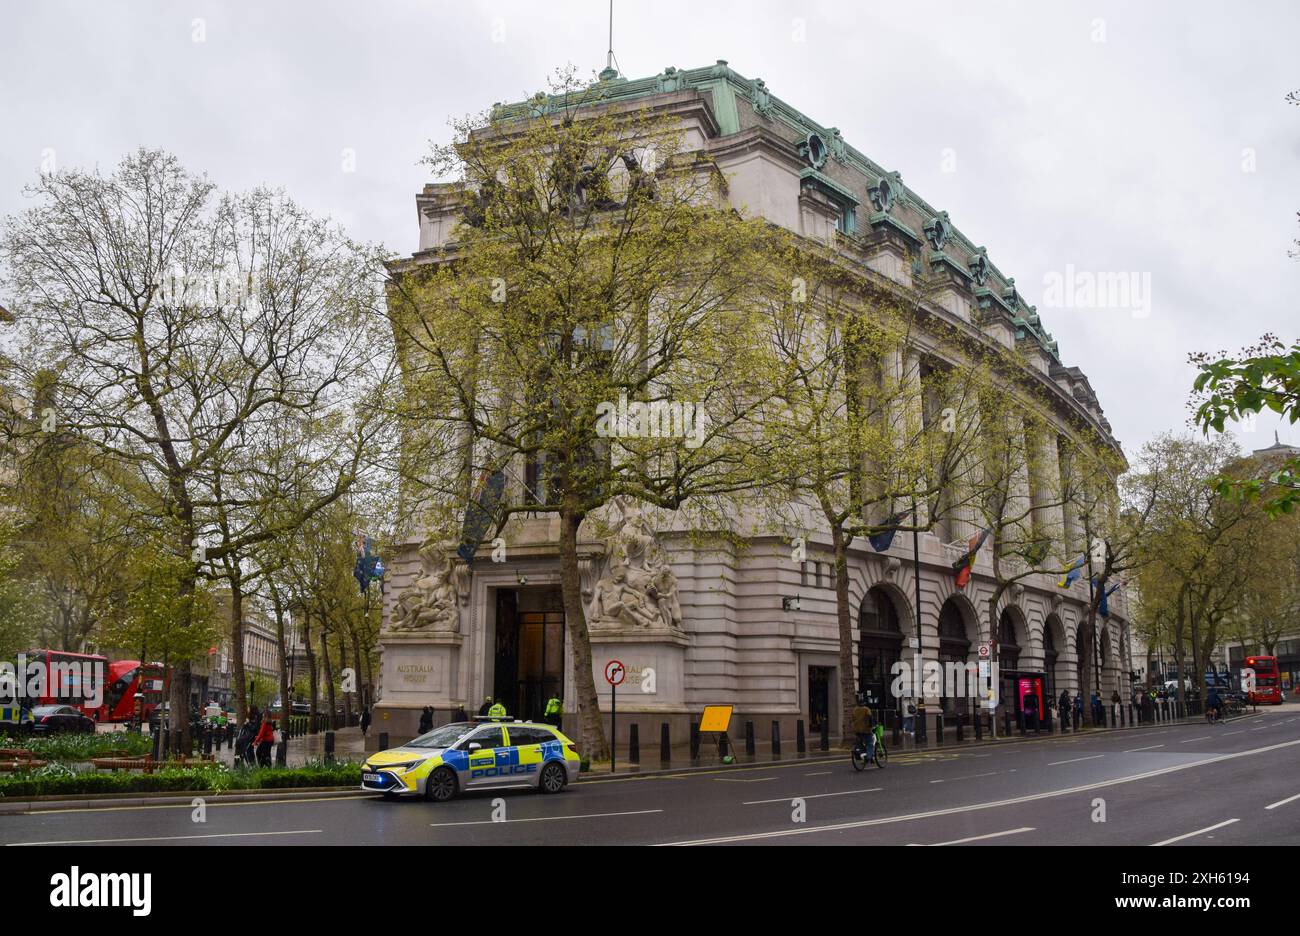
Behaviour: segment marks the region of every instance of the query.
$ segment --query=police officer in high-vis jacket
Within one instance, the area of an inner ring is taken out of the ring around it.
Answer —
[[[544,714],[543,721],[553,726],[558,730],[562,730],[563,705],[562,700],[557,697],[551,697],[546,704]]]

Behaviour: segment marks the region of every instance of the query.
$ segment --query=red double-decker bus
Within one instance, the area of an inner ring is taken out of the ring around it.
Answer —
[[[44,688],[42,693],[29,701],[30,705],[68,704],[75,707],[88,716],[102,722],[126,722],[133,718],[137,693],[141,697],[143,722],[162,702],[164,669],[161,664],[127,660],[110,661],[102,655],[73,653],[46,649],[33,649],[24,652],[27,665],[37,664],[44,669]],[[90,701],[97,696],[102,703],[95,707]]]
[[[1275,656],[1251,656],[1246,658],[1245,666],[1253,672],[1253,688],[1247,687],[1248,702],[1252,704],[1282,704],[1282,699],[1277,660]]]
[[[42,693],[28,700],[30,705],[45,705],[66,704],[77,708],[89,717],[100,718],[102,707],[91,706],[90,700],[99,696],[107,677],[109,662],[105,656],[46,649],[31,649],[21,654],[29,668],[37,664],[43,671]]]
[[[108,673],[103,702],[98,717],[99,721],[116,722],[130,721],[134,717],[136,697],[141,699],[141,722],[147,723],[154,710],[162,703],[164,676],[164,669],[161,663],[143,663],[133,660],[121,660],[108,663]]]

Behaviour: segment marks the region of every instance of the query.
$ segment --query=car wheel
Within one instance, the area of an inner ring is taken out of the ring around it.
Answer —
[[[456,795],[458,783],[455,772],[450,767],[442,766],[433,771],[426,780],[425,795],[426,800],[437,802],[444,802],[450,800]]]
[[[567,784],[567,775],[564,768],[558,762],[552,761],[544,765],[539,778],[538,787],[541,792],[548,794],[560,793]]]

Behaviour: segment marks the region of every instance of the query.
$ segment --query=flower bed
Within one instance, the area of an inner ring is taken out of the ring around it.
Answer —
[[[360,787],[360,764],[344,762],[327,765],[318,761],[293,769],[262,768],[252,769],[231,769],[219,764],[180,767],[163,766],[151,773],[107,772],[78,772],[59,764],[0,777],[0,798],[123,793],[213,792],[218,793],[231,790],[288,789],[306,787]]]

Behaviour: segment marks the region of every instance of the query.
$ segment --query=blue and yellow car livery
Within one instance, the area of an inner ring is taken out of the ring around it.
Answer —
[[[530,722],[482,721],[450,724],[429,732],[400,747],[372,754],[363,765],[361,789],[391,796],[418,796],[442,802],[466,790],[532,786],[546,793],[558,793],[578,778],[580,761],[573,742],[551,725]]]
[[[11,731],[19,733],[25,733],[31,730],[34,724],[34,717],[30,708],[16,703],[0,702],[0,732]]]

